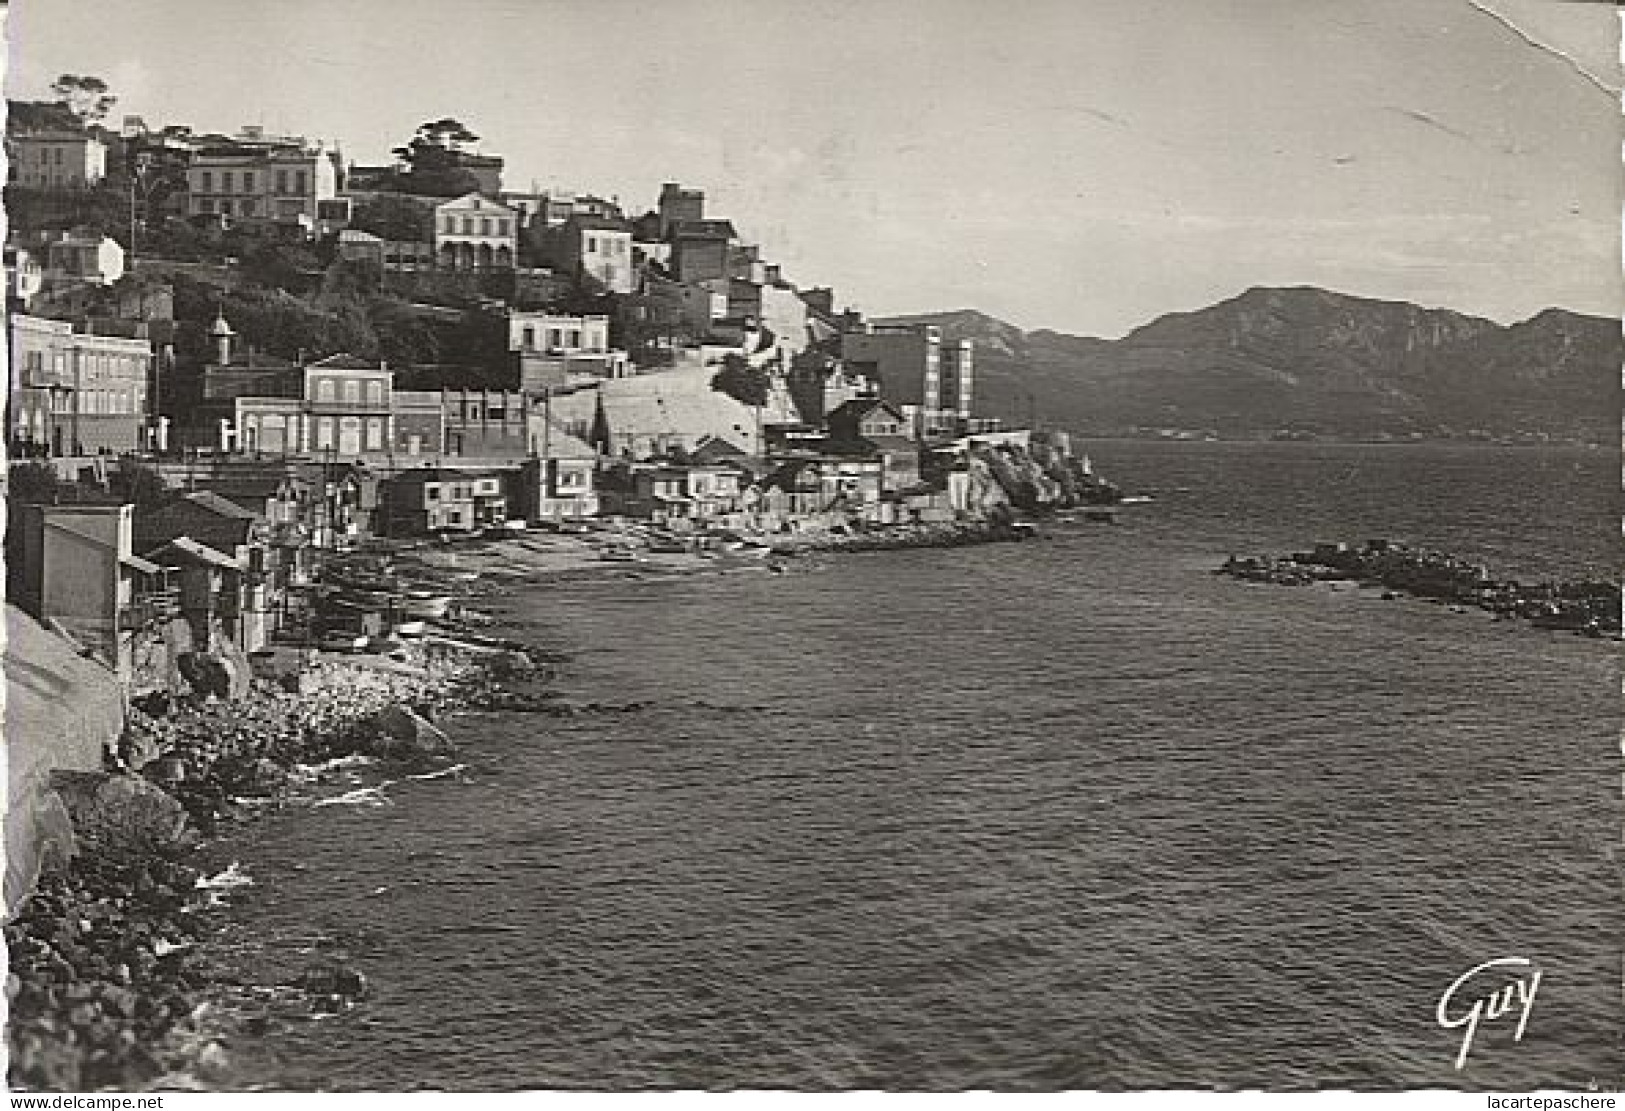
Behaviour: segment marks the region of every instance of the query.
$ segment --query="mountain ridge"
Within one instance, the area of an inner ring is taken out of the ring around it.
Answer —
[[[1618,321],[1551,307],[1510,325],[1449,309],[1346,294],[1313,286],[1253,287],[1203,308],[1166,313],[1113,341],[1043,329],[1028,332],[976,309],[878,318],[881,323],[937,323],[948,340],[977,340],[978,410],[1019,424],[1042,409],[1049,422],[1092,434],[1195,434],[1239,438],[1288,435],[1340,438],[1531,437],[1605,442],[1618,436],[1620,367],[1625,355]]]

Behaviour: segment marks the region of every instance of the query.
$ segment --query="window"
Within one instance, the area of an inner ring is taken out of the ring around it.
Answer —
[[[367,421],[366,436],[366,442],[367,450],[372,451],[382,450],[383,444],[383,438],[382,421],[375,419]]]
[[[250,172],[244,172],[242,176],[243,181],[242,186],[244,192],[253,192],[254,186],[254,175]]]
[[[213,174],[209,171],[201,171],[201,191],[207,193],[213,191]],[[212,210],[206,208],[205,211]]]
[[[280,194],[287,192],[288,176],[286,170],[278,170],[276,173],[276,192]]]
[[[581,332],[577,329],[570,329],[567,334],[566,343],[567,347],[573,349],[577,349],[581,346],[580,341]]]
[[[483,236],[489,236],[491,233],[491,219],[482,216],[479,221],[480,227],[480,234]]]
[[[346,403],[359,403],[361,399],[361,384],[356,381],[350,380],[343,383],[343,398]]]
[[[474,234],[473,229],[473,219],[465,216],[462,220],[462,235],[470,235]]]
[[[232,173],[228,171],[223,171],[221,177],[221,191],[227,193],[232,192]]]
[[[533,350],[535,346],[535,331],[534,327],[526,325],[523,330],[523,345],[526,350]]]
[[[331,417],[321,417],[317,423],[317,441],[316,446],[318,450],[327,450],[334,447],[334,423]]]
[[[252,199],[246,199],[239,202],[239,208],[242,215],[254,215],[256,208],[256,201]]]
[[[589,235],[585,237],[585,251],[588,253],[596,253],[597,249],[597,237]]]
[[[335,400],[336,391],[333,379],[323,378],[317,381],[317,400],[329,402]]]
[[[383,383],[376,381],[367,382],[366,391],[367,400],[369,404],[377,405],[383,403]]]
[[[444,216],[443,223],[444,231],[449,234],[456,234],[456,218],[449,214]]]
[[[562,334],[560,330],[555,328],[549,328],[546,333],[547,337],[547,344],[549,349],[558,349],[562,344]]]
[[[497,235],[506,237],[509,233],[509,221],[506,219],[497,219]]]
[[[306,171],[301,170],[296,173],[296,192],[302,195],[306,192],[306,186],[307,176]]]
[[[438,501],[441,495],[441,491],[439,486],[435,484],[426,484],[425,489],[426,499],[430,501]]]

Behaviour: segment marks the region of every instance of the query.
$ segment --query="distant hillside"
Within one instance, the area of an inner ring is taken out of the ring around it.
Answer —
[[[1240,438],[1291,433],[1340,437],[1541,433],[1554,437],[1609,440],[1618,435],[1622,347],[1618,322],[1552,309],[1511,327],[1460,313],[1303,288],[1256,288],[1199,311],[1168,314],[1115,341],[1020,329],[971,309],[888,319],[939,324],[949,338],[976,339],[980,406],[1015,421],[1038,420],[1099,435],[1172,429]]]

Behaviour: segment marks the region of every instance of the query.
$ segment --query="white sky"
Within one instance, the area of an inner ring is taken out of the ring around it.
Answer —
[[[839,296],[873,314],[976,306],[1025,327],[1114,336],[1167,311],[1197,307],[1255,284],[1312,284],[1517,320],[1550,305],[1618,314],[1620,102],[1559,55],[1617,89],[1618,19],[1612,4],[1548,0],[868,0],[392,0],[14,0],[10,94],[39,96],[60,71],[100,74],[147,123],[231,130],[244,123],[339,139],[352,159],[380,161],[424,119],[457,115],[509,160],[508,185],[568,184],[649,207],[664,179],[697,186],[799,284],[835,284]],[[1484,9],[1492,9],[1547,48],[1536,48]]]

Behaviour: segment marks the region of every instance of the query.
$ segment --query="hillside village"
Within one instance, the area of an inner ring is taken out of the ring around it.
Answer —
[[[114,99],[98,79],[63,75],[54,101],[12,103],[6,261],[11,318],[10,495],[20,509],[7,536],[11,598],[130,680],[150,631],[185,615],[198,647],[258,652],[282,637],[346,643],[415,622],[381,602],[332,597],[344,558],[367,549],[594,528],[601,559],[638,560],[640,549],[693,552],[814,537],[846,538],[1008,519],[1010,512],[1111,497],[1058,433],[1036,435],[978,415],[974,342],[945,340],[937,326],[867,321],[824,287],[797,285],[697,189],[669,181],[646,212],[584,191],[514,187],[471,129],[455,118],[425,122],[385,166],[347,162],[341,143],[245,128],[229,136],[125,116],[116,131],[105,122]]]

